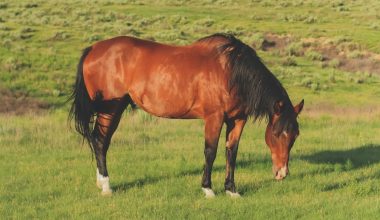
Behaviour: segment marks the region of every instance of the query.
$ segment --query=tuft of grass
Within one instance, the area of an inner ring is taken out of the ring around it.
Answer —
[[[70,34],[66,33],[68,32],[59,31],[57,32],[55,32],[50,39],[53,40],[59,41],[66,40],[70,38]]]
[[[93,34],[95,35],[92,35],[88,37],[85,38],[85,41],[90,42],[94,42],[99,41],[103,39],[101,35],[97,34]]]
[[[250,41],[252,41],[252,46],[257,49],[260,49],[261,48],[263,43],[265,39],[264,35],[261,33],[253,33],[250,37]]]
[[[347,58],[355,59],[356,58],[360,58],[364,57],[364,56],[363,52],[358,50],[353,50],[355,51],[350,52],[347,54]]]
[[[7,9],[8,7],[8,3],[0,3],[0,9]]]
[[[306,17],[303,21],[304,23],[309,24],[313,24],[318,22],[318,18],[314,16],[310,16]]]
[[[40,5],[37,3],[27,3],[23,6],[28,9],[35,8],[36,8]]]
[[[308,50],[307,52],[306,50],[305,56],[309,59],[315,61],[321,61],[325,60],[322,54],[318,52],[310,50]]]
[[[337,81],[334,73],[331,73],[329,76],[328,81],[332,83],[336,83]]]
[[[303,44],[299,42],[294,42],[292,43],[287,46],[285,51],[288,56],[302,56],[303,54]]]
[[[32,65],[26,61],[19,58],[11,57],[9,57],[9,58],[3,61],[2,65],[2,69],[8,71],[8,72],[12,72],[19,71],[25,68],[30,68]]]
[[[206,27],[212,27],[210,26],[214,25],[215,21],[212,18],[208,17],[203,19],[197,20],[195,24],[198,25]]]
[[[295,56],[288,56],[283,59],[282,60],[281,64],[284,66],[297,66],[297,63],[294,57]]]
[[[337,68],[341,65],[341,61],[338,59],[333,59],[329,61],[329,66],[333,68]]]
[[[301,81],[301,85],[305,87],[311,87],[311,86],[313,83],[312,78],[307,77],[305,78]]]
[[[380,24],[378,23],[374,23],[369,26],[369,27],[374,30],[380,30]]]

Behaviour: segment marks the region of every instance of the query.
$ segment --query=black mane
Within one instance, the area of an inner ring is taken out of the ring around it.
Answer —
[[[227,65],[231,72],[231,76],[229,82],[230,91],[235,90],[240,101],[246,108],[246,113],[255,120],[266,117],[269,121],[275,113],[275,107],[276,103],[282,102],[281,115],[278,126],[280,131],[288,130],[292,123],[288,120],[292,119],[289,115],[294,113],[294,109],[286,91],[278,80],[264,64],[253,49],[230,34],[215,34],[200,40],[209,39],[216,37],[221,37],[226,39],[227,43],[218,48],[220,54],[226,54],[229,61]]]

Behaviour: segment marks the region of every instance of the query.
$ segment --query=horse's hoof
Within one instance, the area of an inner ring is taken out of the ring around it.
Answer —
[[[102,191],[101,194],[102,196],[106,196],[107,197],[112,196],[112,190],[105,190],[107,191]]]
[[[226,190],[226,195],[230,196],[232,198],[241,198],[241,195],[239,193],[235,192],[235,193],[228,190]]]
[[[215,196],[215,194],[211,188],[203,188],[202,186],[202,190],[205,194],[205,198],[214,198]]]

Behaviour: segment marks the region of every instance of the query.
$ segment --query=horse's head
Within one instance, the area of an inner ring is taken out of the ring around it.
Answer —
[[[299,129],[297,119],[298,114],[301,112],[304,104],[303,99],[297,106],[288,108],[281,102],[276,103],[274,109],[274,114],[270,119],[266,130],[265,139],[268,146],[270,148],[273,165],[273,174],[275,175],[275,179],[280,180],[285,178],[289,172],[288,164],[290,151],[296,139],[299,134]]]

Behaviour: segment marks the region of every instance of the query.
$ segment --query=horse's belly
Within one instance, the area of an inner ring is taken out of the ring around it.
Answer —
[[[183,85],[169,80],[165,83],[149,82],[144,83],[144,87],[139,86],[138,83],[131,87],[128,92],[134,102],[141,108],[147,112],[153,115],[161,117],[170,118],[194,118],[198,117],[192,112],[193,107],[196,97],[193,90],[190,85]]]
[[[159,117],[172,118],[197,118],[197,114],[192,111],[192,101],[190,100],[181,99],[181,97],[177,95],[175,96],[164,96],[160,97],[157,92],[157,94],[144,94],[138,95],[131,90],[130,95],[132,99],[136,104],[138,106],[145,111],[151,114]]]

